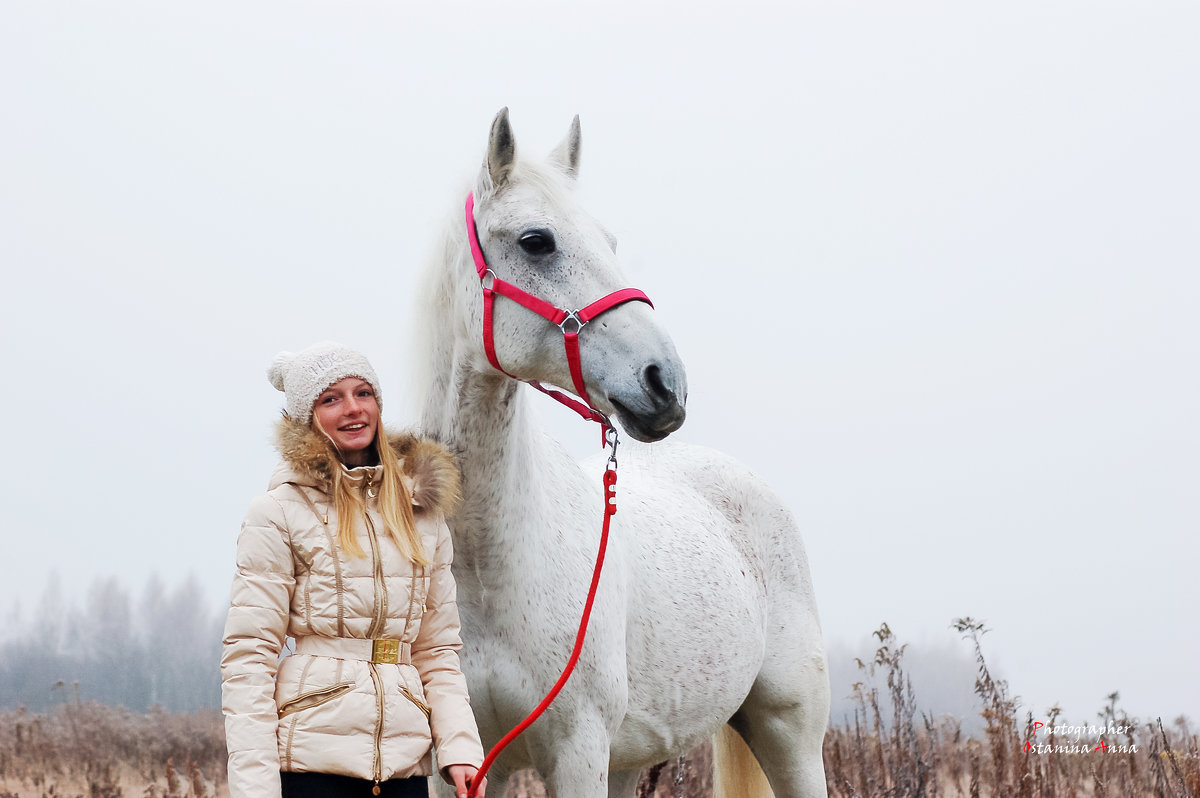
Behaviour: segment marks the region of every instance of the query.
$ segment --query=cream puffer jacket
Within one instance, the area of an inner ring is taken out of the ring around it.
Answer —
[[[481,765],[483,754],[456,651],[461,647],[455,585],[451,574],[452,544],[444,517],[458,499],[458,476],[448,452],[438,444],[409,435],[389,437],[409,481],[417,527],[433,565],[420,568],[404,557],[386,533],[373,496],[382,467],[353,469],[367,497],[368,523],[359,525],[359,541],[367,557],[345,556],[337,545],[338,519],[329,493],[333,469],[342,467],[310,427],[285,418],[279,424],[276,441],[284,460],[272,475],[269,492],[253,501],[241,530],[221,665],[231,798],[279,798],[281,771],[333,773],[375,780],[431,774],[431,747],[435,744],[439,769],[455,764]],[[286,637],[296,639],[296,651],[280,661]],[[393,655],[371,639],[393,640]]]

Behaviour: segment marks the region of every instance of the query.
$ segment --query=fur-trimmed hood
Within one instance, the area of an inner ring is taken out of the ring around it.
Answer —
[[[387,432],[388,440],[399,461],[413,498],[413,505],[420,511],[434,512],[446,516],[451,515],[461,500],[459,474],[450,452],[438,442],[407,432]],[[342,467],[329,444],[309,425],[285,416],[278,422],[275,432],[275,444],[283,458],[270,479],[270,490],[288,482],[313,487],[327,493],[331,492],[334,470]]]

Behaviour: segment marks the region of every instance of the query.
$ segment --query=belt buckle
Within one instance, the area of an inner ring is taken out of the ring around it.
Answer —
[[[377,664],[397,664],[399,660],[400,641],[393,639],[376,639],[372,641],[372,655],[371,662]]]

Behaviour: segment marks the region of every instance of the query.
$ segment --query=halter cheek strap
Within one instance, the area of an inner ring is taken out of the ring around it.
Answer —
[[[562,309],[499,278],[488,266],[479,242],[475,223],[473,194],[469,194],[466,202],[465,217],[471,252],[482,286],[484,301],[483,339],[486,356],[493,367],[515,379],[519,379],[500,366],[495,350],[493,330],[494,297],[498,294],[516,302],[559,327],[563,334],[565,351],[574,389],[581,402],[560,391],[546,388],[536,381],[526,381],[532,386],[572,409],[585,419],[609,426],[607,418],[595,408],[587,392],[582,373],[581,357],[578,336],[583,327],[598,316],[615,307],[629,301],[642,301],[654,307],[647,295],[639,289],[627,288],[613,292],[579,310]]]

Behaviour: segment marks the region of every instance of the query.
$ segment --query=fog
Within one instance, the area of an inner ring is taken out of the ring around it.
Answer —
[[[173,587],[193,576],[211,607],[226,599],[240,517],[275,463],[268,432],[283,402],[263,376],[274,353],[330,337],[366,351],[383,378],[387,421],[412,424],[412,290],[440,229],[478,168],[492,115],[507,105],[523,153],[549,152],[579,113],[585,142],[579,189],[588,208],[616,234],[630,279],[649,294],[689,368],[689,419],[677,437],[732,452],[774,485],[802,524],[830,650],[852,651],[885,620],[903,641],[964,651],[949,622],[966,614],[988,621],[988,658],[1035,714],[1055,703],[1088,718],[1115,689],[1132,715],[1200,717],[1195,629],[1200,325],[1197,319],[1200,50],[1194,46],[1200,9],[1189,3],[756,3],[481,3],[147,2],[0,2],[0,262],[4,270],[1,371],[8,407],[0,495],[5,521],[0,609],[28,620],[55,572],[68,605],[111,576],[136,593],[153,573]],[[595,432],[549,403],[539,413],[578,452],[590,451]]]

